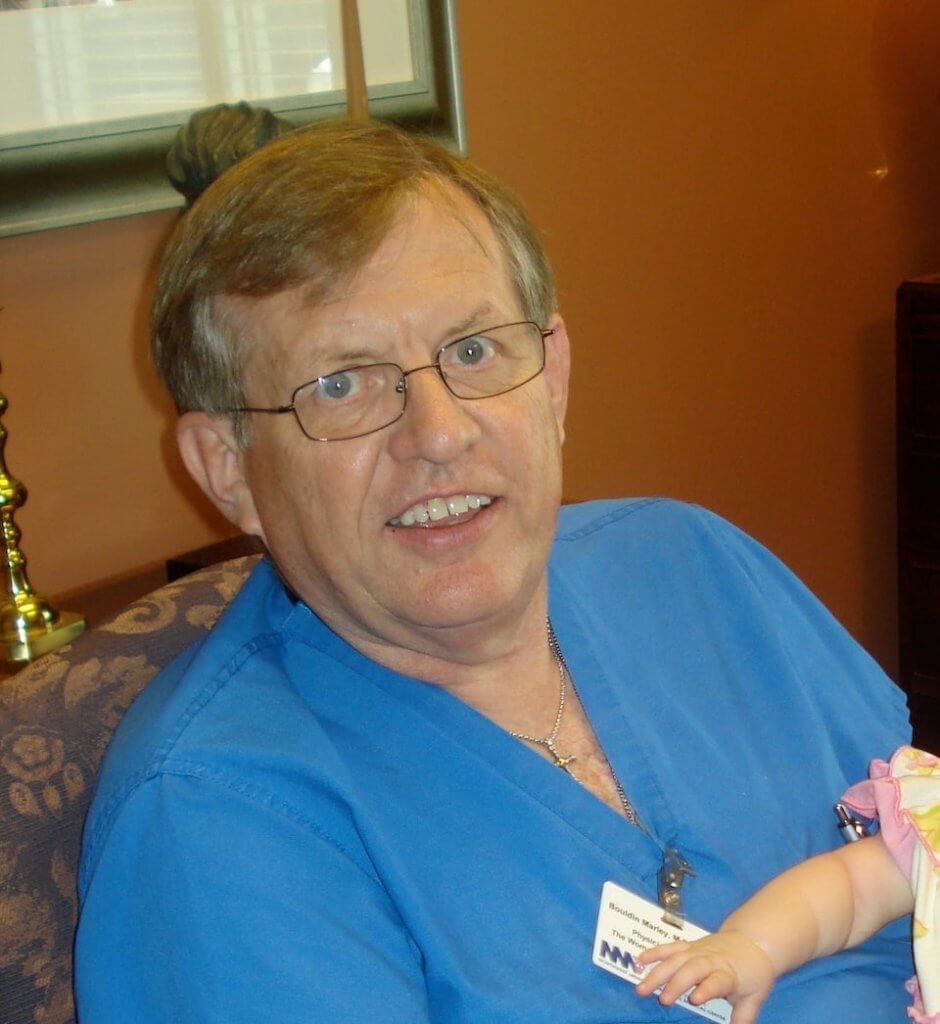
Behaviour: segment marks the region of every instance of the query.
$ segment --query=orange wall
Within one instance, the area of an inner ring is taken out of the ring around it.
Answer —
[[[567,497],[663,493],[705,503],[733,519],[777,551],[890,669],[895,659],[892,293],[902,278],[940,270],[940,123],[940,6],[932,0],[688,0],[671,4],[631,0],[458,0],[460,40],[471,156],[518,188],[547,237],[575,347],[574,390],[566,449]],[[172,214],[157,214],[0,241],[0,348],[4,371],[0,386],[10,398],[8,464],[33,492],[18,518],[36,587],[54,593],[131,569],[220,535],[226,528],[185,487],[168,431],[168,409],[145,362],[144,322],[153,253],[173,221]]]

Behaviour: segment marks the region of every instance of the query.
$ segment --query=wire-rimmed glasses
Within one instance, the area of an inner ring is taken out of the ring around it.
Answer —
[[[475,400],[501,395],[524,385],[540,374],[545,364],[545,338],[555,333],[530,320],[483,329],[450,342],[440,348],[433,363],[406,370],[394,363],[378,363],[346,367],[308,381],[295,389],[289,404],[276,407],[244,407],[222,410],[231,413],[293,414],[302,432],[311,440],[324,442],[355,439],[381,430],[400,419],[406,409],[408,376],[422,370],[434,369],[452,395],[463,400]]]

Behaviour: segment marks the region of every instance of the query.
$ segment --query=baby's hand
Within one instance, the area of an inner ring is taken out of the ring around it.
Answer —
[[[728,930],[716,933],[693,942],[680,941],[650,948],[637,957],[643,965],[656,964],[636,987],[639,995],[650,995],[661,985],[665,986],[658,999],[664,1006],[672,1005],[681,994],[694,988],[688,999],[695,1006],[717,997],[725,997],[734,1007],[730,1024],[752,1024],[776,977],[771,960],[763,950],[744,934]]]

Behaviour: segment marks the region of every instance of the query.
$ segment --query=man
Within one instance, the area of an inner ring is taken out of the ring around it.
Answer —
[[[872,758],[908,738],[903,697],[781,565],[754,543],[708,513],[665,501],[600,502],[558,511],[570,347],[541,245],[516,200],[477,168],[388,126],[332,123],[280,139],[220,178],[181,221],[164,262],[154,313],[155,358],[181,412],[178,435],[185,464],[217,508],[270,551],[214,632],[154,682],[128,715],[111,748],[88,819],[79,883],[82,907],[76,954],[80,1021],[648,1021],[674,1018],[591,961],[601,886],[609,879],[655,902],[660,867],[676,863],[684,913],[707,928],[782,867],[837,842],[831,804]],[[901,1020],[910,955],[901,930],[782,981],[763,1020]]]

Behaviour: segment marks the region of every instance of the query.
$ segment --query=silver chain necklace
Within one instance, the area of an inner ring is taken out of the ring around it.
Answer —
[[[568,679],[571,679],[572,689],[576,692],[571,676],[550,620],[546,616],[546,624],[548,644],[559,671],[560,689],[558,706],[551,732],[546,737],[537,737],[513,731],[509,731],[511,736],[546,748],[552,755],[555,764],[576,779],[570,765],[577,758],[573,755],[563,755],[555,748],[566,704]],[[608,759],[602,752],[627,820],[645,831],[636,810],[628,798],[621,783]]]
[[[558,669],[560,684],[559,701],[554,723],[549,734],[541,738],[510,730],[510,736],[545,747],[551,754],[556,765],[574,777],[570,765],[576,758],[572,755],[561,755],[555,746],[566,703],[568,671],[559,647],[551,622],[546,617],[546,623],[549,647]]]

